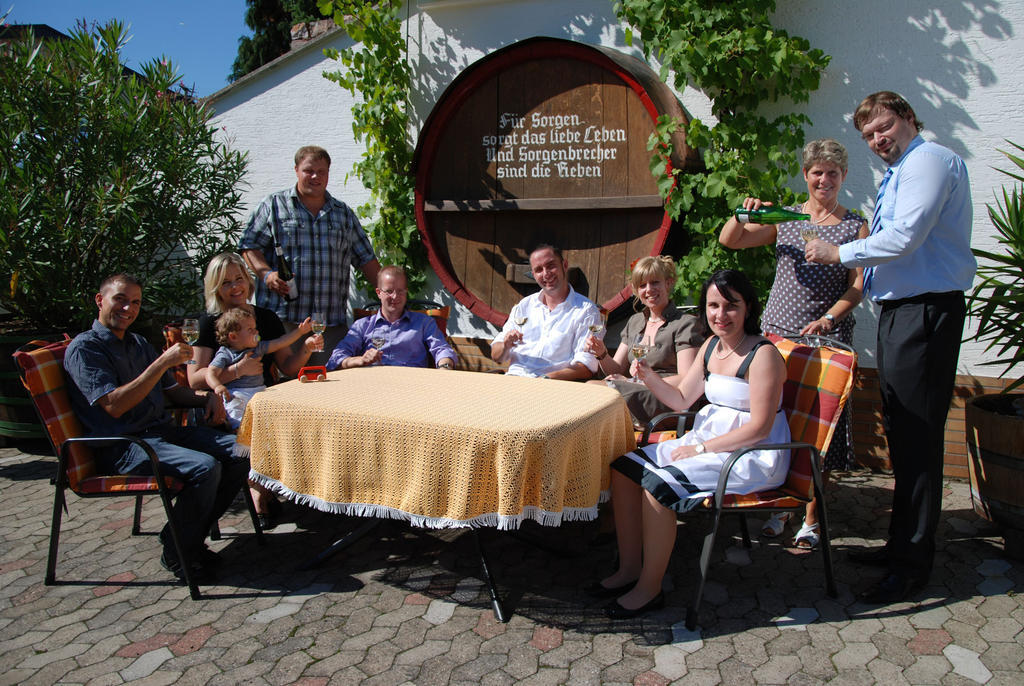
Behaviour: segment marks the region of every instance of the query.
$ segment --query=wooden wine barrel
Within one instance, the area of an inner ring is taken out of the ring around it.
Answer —
[[[12,355],[23,345],[41,336],[35,335],[0,335],[0,448],[8,445],[11,440],[19,439],[42,438],[45,434],[32,401],[21,381],[19,372]]]
[[[977,514],[1002,526],[1020,531],[1024,529],[1024,417],[1014,414],[1013,401],[1024,397],[1021,393],[980,395],[968,400],[965,410],[966,438],[968,445],[971,493],[974,509]]]
[[[551,38],[532,38],[494,52],[465,69],[444,92],[421,131],[415,157],[417,223],[431,263],[446,288],[474,313],[500,327],[519,298],[537,290],[528,271],[528,249],[539,243],[551,243],[565,250],[573,285],[610,311],[630,297],[627,276],[631,265],[638,257],[661,253],[671,226],[649,167],[651,153],[646,149],[658,115],[669,114],[685,122],[687,117],[676,97],[645,62],[611,49]],[[701,162],[680,132],[674,139],[673,167],[699,172]]]

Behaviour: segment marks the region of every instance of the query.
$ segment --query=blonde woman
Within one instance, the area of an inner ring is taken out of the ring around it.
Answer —
[[[220,346],[216,337],[216,321],[224,311],[236,307],[246,306],[255,288],[254,280],[241,256],[227,251],[216,256],[208,264],[204,280],[204,296],[207,312],[199,318],[200,335],[193,349],[194,364],[187,365],[189,384],[194,390],[208,390],[214,387],[209,377],[209,366],[214,354]],[[226,377],[233,378],[263,374],[266,386],[275,382],[270,368],[275,362],[283,374],[293,377],[308,360],[312,352],[322,344],[322,336],[309,336],[297,351],[288,346],[264,356],[262,361],[248,357],[242,361],[232,364],[224,370]],[[252,309],[260,339],[270,341],[285,335],[285,328],[278,316],[270,310],[255,305]],[[278,502],[270,493],[250,481],[250,485],[261,527],[273,528],[272,515]]]
[[[654,372],[660,376],[669,378],[669,384],[679,372],[689,368],[706,336],[696,315],[683,312],[672,303],[671,296],[676,278],[676,266],[668,256],[646,256],[637,261],[630,274],[630,282],[634,297],[634,306],[643,308],[628,320],[622,334],[621,342],[612,356],[602,340],[593,336],[588,337],[588,351],[595,355],[606,379],[589,383],[608,383],[622,394],[636,422],[641,425],[658,414],[669,410],[643,383],[630,380],[630,361],[628,355],[630,344],[639,338],[651,342],[652,347],[645,360]]]

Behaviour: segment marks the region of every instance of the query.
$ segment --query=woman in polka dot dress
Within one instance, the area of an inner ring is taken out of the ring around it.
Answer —
[[[840,205],[838,195],[847,173],[848,161],[846,149],[834,139],[819,139],[808,143],[803,150],[802,169],[810,197],[802,205],[786,208],[811,215],[811,221],[794,221],[771,225],[744,223],[733,217],[727,221],[720,234],[720,243],[732,249],[750,248],[775,243],[777,263],[775,278],[762,319],[762,331],[787,336],[819,334],[851,345],[854,323],[853,310],[862,299],[862,269],[849,269],[841,265],[819,265],[806,262],[804,258],[804,236],[816,235],[826,242],[839,245],[868,236],[869,226],[863,218]],[[847,404],[825,457],[824,470],[848,469],[853,466],[851,407]],[[804,523],[794,539],[798,547],[813,548],[819,542],[815,501],[807,505]],[[762,535],[768,537],[781,535],[790,513],[772,515],[764,525]],[[770,204],[748,196],[743,205],[747,210]]]

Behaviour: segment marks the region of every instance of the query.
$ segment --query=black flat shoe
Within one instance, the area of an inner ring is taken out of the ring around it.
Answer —
[[[859,595],[858,600],[863,603],[875,605],[888,604],[904,601],[925,586],[925,579],[897,572],[889,573],[880,583]]]
[[[605,609],[605,613],[608,618],[615,620],[631,619],[642,615],[648,612],[660,609],[664,607],[664,593],[660,593],[646,604],[636,609],[628,609],[619,604],[617,600],[609,604]]]
[[[636,581],[617,587],[606,587],[599,581],[594,581],[583,588],[584,593],[593,598],[606,599],[621,596],[634,588]]]
[[[847,559],[853,563],[866,566],[885,567],[889,565],[890,559],[887,548],[883,546],[878,548],[870,548],[853,550],[847,551]]]

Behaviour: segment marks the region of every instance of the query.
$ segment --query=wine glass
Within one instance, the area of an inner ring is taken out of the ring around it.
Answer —
[[[312,332],[316,335],[322,336],[326,329],[326,322],[325,313],[317,311],[312,313],[311,316]],[[323,352],[323,342],[321,337],[321,341],[317,347],[317,352]]]
[[[184,318],[181,331],[183,337],[190,346],[194,346],[199,337],[199,328],[198,319],[192,318]],[[190,359],[186,364],[198,364],[194,359]]]
[[[374,335],[371,340],[373,347],[382,352],[383,347],[386,343],[386,338],[381,335]],[[380,364],[383,364],[383,357],[381,357]]]
[[[644,360],[650,351],[651,346],[649,340],[645,339],[643,333],[637,335],[630,347],[629,353],[631,358],[638,361]],[[640,384],[641,380],[635,373],[631,380]]]
[[[528,319],[526,313],[521,311],[518,306],[517,306],[512,315],[513,321],[520,333],[524,333],[523,327],[527,323]]]
[[[818,238],[818,234],[817,230],[811,227],[800,228],[800,234],[802,238],[805,242],[810,242],[810,241]]]

